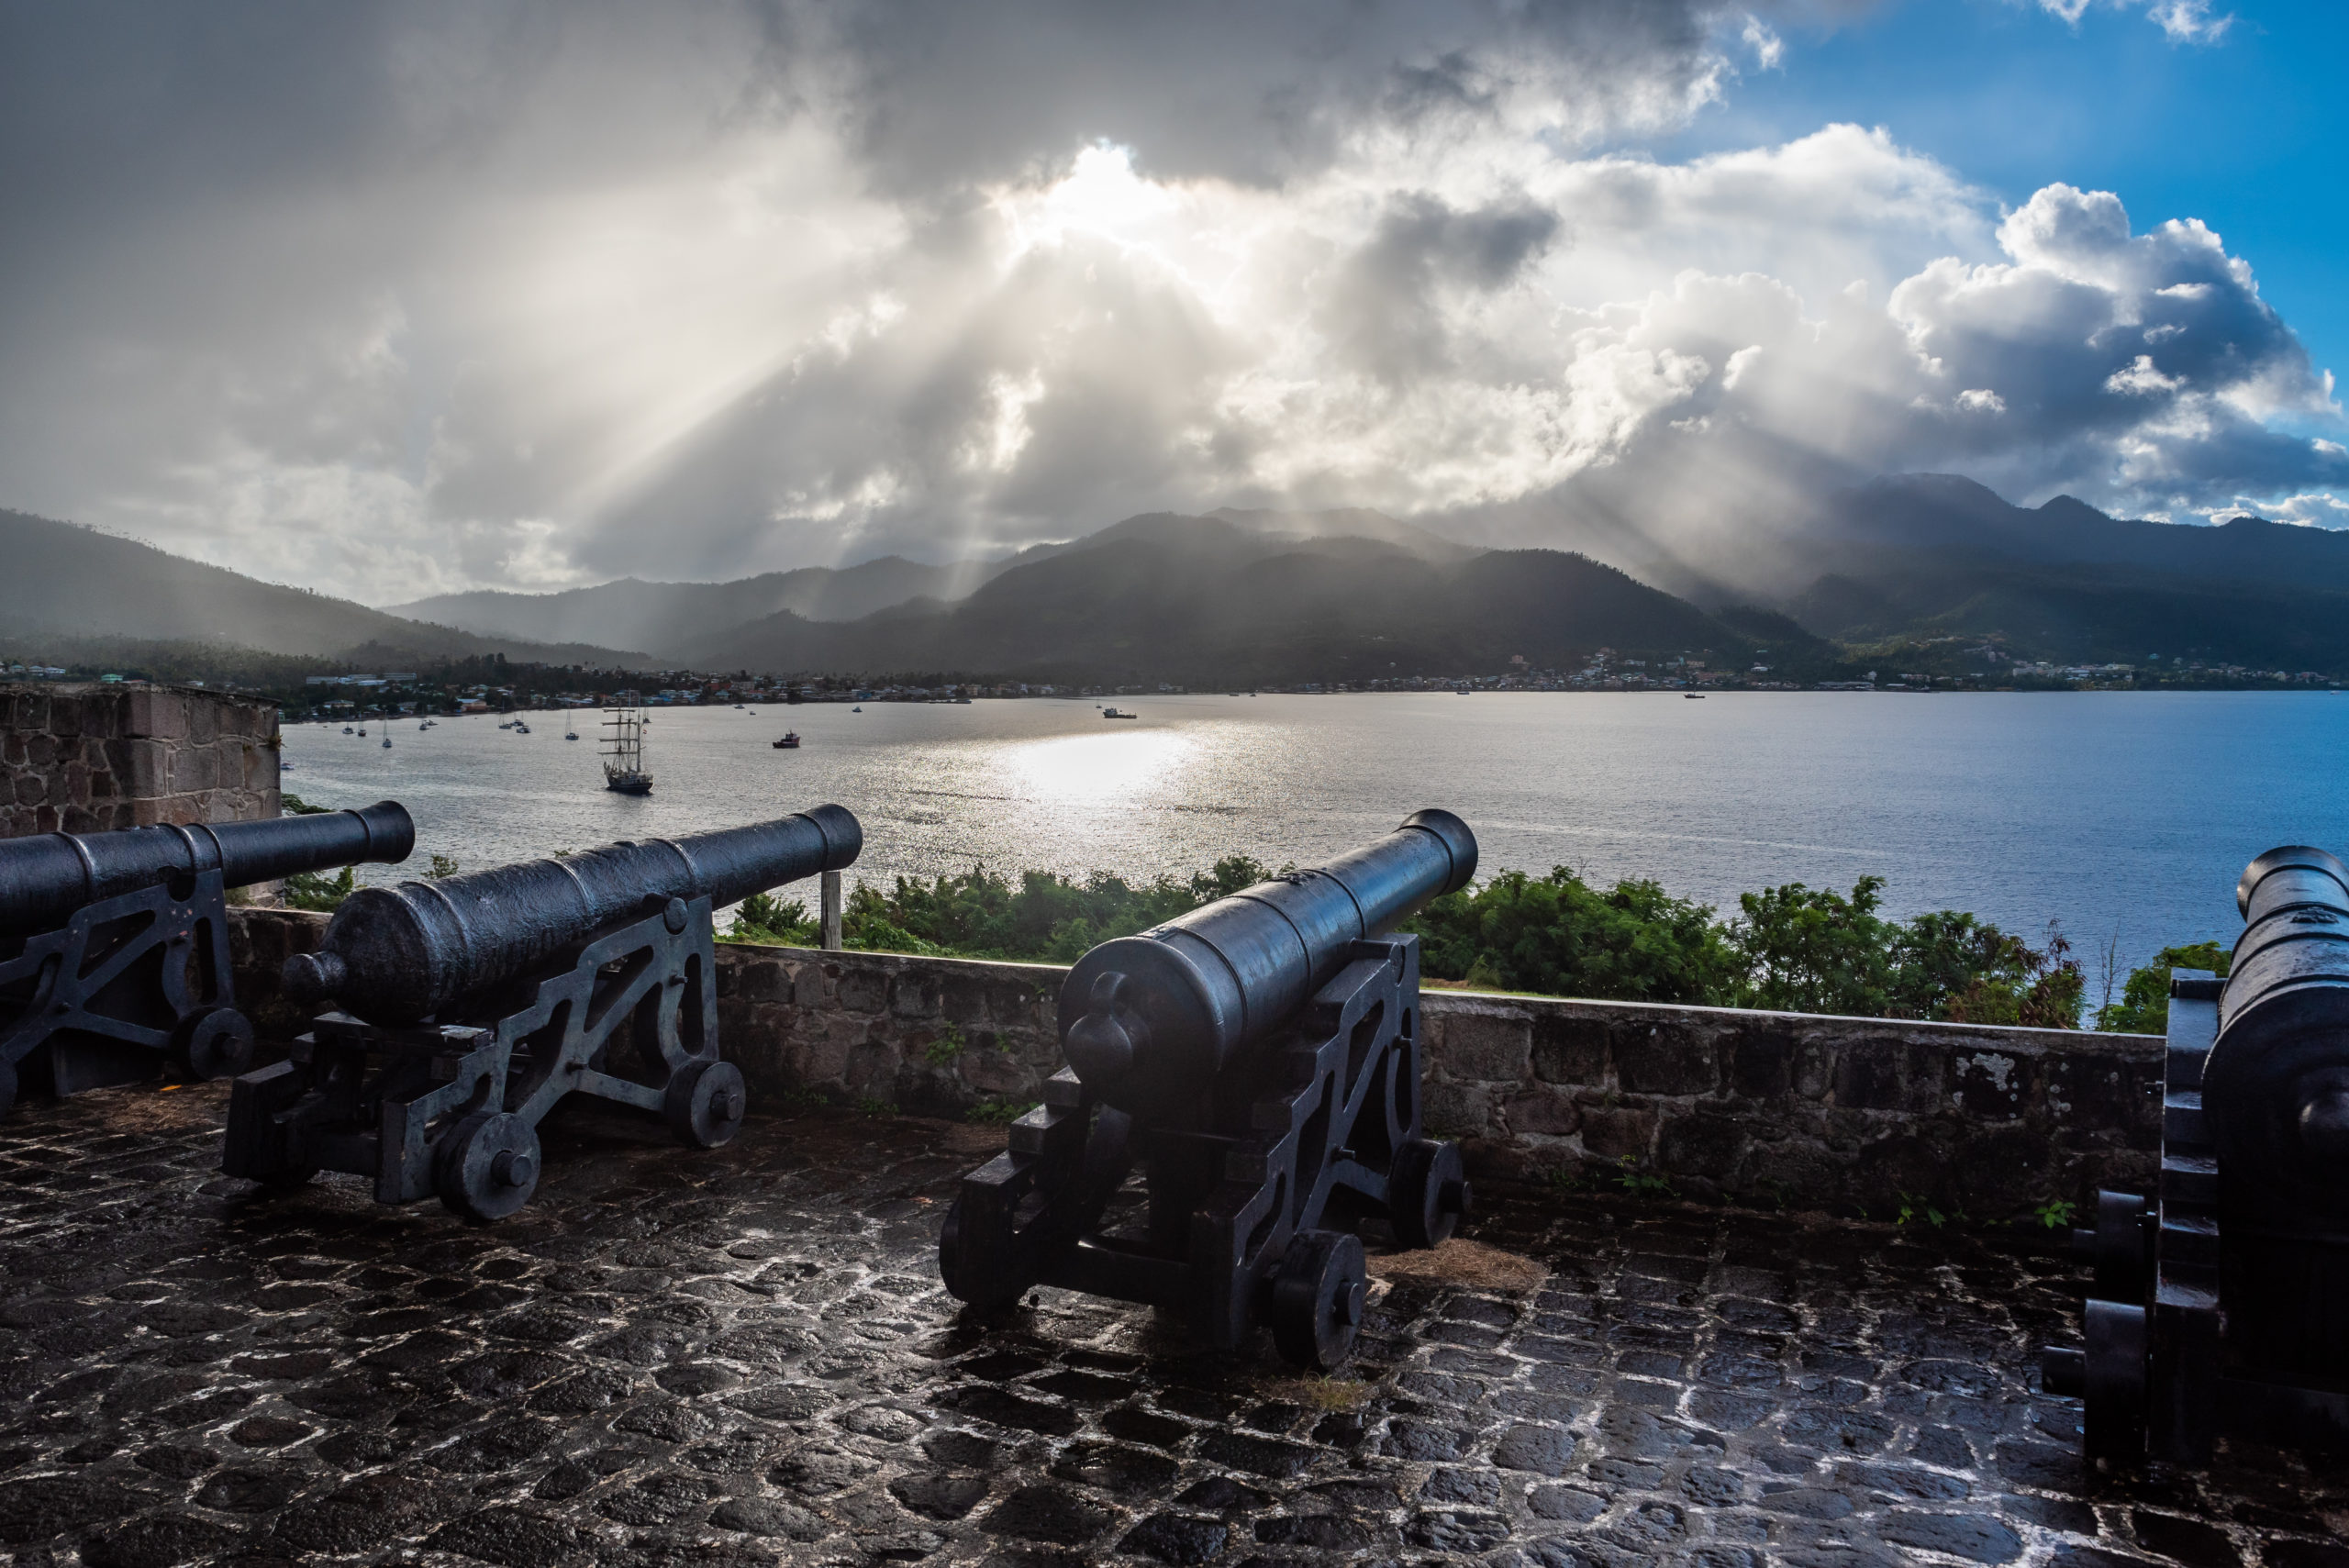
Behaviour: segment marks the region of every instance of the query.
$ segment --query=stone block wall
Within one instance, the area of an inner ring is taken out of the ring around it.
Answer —
[[[2157,1160],[2162,1041],[2145,1037],[1428,991],[1423,1001],[1427,1119],[1433,1133],[1463,1139],[1475,1173],[1531,1183],[1662,1182],[1688,1198],[1895,1218],[1903,1204],[1979,1219],[2009,1219],[2053,1198],[2087,1204],[2098,1186],[2149,1184]],[[950,1118],[1030,1104],[1060,1064],[1054,1013],[1062,967],[719,944],[718,979],[723,1048],[766,1105],[821,1100]],[[289,952],[315,948],[326,917],[287,911],[235,910],[239,993],[267,1035],[300,1021],[276,999],[276,969]]]
[[[273,705],[198,689],[134,683],[68,684],[29,683],[0,685],[0,838],[54,831],[90,832],[136,826],[275,817],[280,813],[278,715]]]

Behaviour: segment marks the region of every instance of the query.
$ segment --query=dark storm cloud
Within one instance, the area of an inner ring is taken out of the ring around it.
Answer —
[[[1712,32],[1733,6],[1698,0],[1216,0],[1186,5],[1095,0],[1014,0],[981,6],[956,0],[878,0],[827,14],[830,27],[786,13],[781,35],[841,61],[847,73],[837,99],[877,172],[909,188],[997,177],[1032,163],[1063,161],[1071,149],[1100,139],[1136,148],[1144,172],[1172,179],[1208,176],[1270,184],[1324,167],[1367,121],[1408,130],[1431,120],[1509,116],[1526,88],[1569,106],[1570,130],[1676,112],[1692,84],[1713,69]]]

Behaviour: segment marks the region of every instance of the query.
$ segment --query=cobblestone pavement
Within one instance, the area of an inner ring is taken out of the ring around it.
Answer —
[[[464,1227],[432,1204],[386,1210],[345,1177],[275,1197],[215,1173],[222,1091],[119,1090],[19,1109],[0,1133],[0,1544],[20,1562],[134,1568],[179,1562],[681,1563],[1481,1562],[1497,1565],[1854,1568],[1893,1562],[2332,1568],[2349,1563],[2349,1472],[2313,1476],[2280,1456],[2238,1455],[2220,1478],[2099,1479],[2075,1458],[2076,1407],[2032,1392],[2031,1348],[2066,1328],[2072,1289],[2044,1258],[1980,1240],[1720,1215],[1629,1197],[1528,1197],[1501,1203],[1442,1258],[1450,1278],[1386,1270],[1352,1378],[1299,1382],[1270,1357],[1199,1357],[1136,1309],[1049,1292],[1009,1322],[966,1323],[936,1281],[931,1241],[954,1178],[1001,1136],[923,1121],[754,1120],[730,1150],[690,1154],[618,1116],[549,1124],[547,1179],[534,1206],[498,1228]]]

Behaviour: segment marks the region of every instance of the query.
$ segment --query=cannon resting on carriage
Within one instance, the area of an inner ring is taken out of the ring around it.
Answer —
[[[221,1167],[230,1174],[292,1185],[325,1168],[371,1176],[378,1201],[398,1204],[433,1195],[469,1219],[501,1218],[527,1203],[540,1176],[539,1123],[562,1097],[576,1093],[660,1114],[685,1144],[717,1148],[735,1135],[747,1104],[740,1071],[719,1058],[712,918],[716,906],[853,862],[863,844],[857,818],[835,805],[782,819],[684,838],[618,843],[585,852],[352,895],[336,914],[318,951],[287,960],[284,984],[300,1001],[334,1001],[284,1062],[245,1074],[235,1083]]]
[[[1329,1371],[1348,1356],[1363,1317],[1367,1282],[1361,1220],[1382,1219],[1400,1247],[1429,1248],[1453,1233],[1470,1200],[1458,1147],[1421,1135],[1419,939],[1378,933],[1473,877],[1478,851],[1469,828],[1448,811],[1418,812],[1393,833],[1317,869],[1288,873],[1085,954],[1060,989],[1058,1028],[1067,1066],[1046,1083],[1044,1103],[1012,1124],[1008,1151],[965,1178],[941,1236],[941,1273],[952,1295],[979,1307],[1006,1307],[1040,1284],[1152,1306],[1181,1317],[1208,1345],[1229,1351],[1267,1324],[1282,1354],[1297,1364]],[[1137,1162],[1146,1174],[1146,1198],[1125,1191]]]
[[[252,1052],[253,1029],[233,1003],[226,890],[362,862],[397,862],[413,849],[414,826],[403,806],[386,801],[363,810],[312,814],[270,820],[136,828],[83,836],[57,833],[0,841],[0,1116],[12,1105],[20,1084],[60,1095],[151,1078],[165,1066],[188,1082],[242,1071]]]
[[[2126,1462],[2148,1459],[2199,1463],[2222,1436],[2307,1448],[2349,1445],[2349,867],[2322,850],[2289,845],[2254,860],[2237,885],[2237,906],[2245,921],[2226,978],[2179,969],[2171,977],[2159,1183],[2154,1195],[2100,1192],[2095,1229],[2075,1236],[2096,1267],[2084,1317],[2085,1347],[2045,1351],[2042,1377],[2049,1391],[2084,1398],[2084,1440],[2089,1455]]]

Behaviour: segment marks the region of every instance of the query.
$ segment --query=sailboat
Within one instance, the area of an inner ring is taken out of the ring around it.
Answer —
[[[628,795],[650,795],[653,777],[644,770],[642,753],[644,716],[640,706],[629,703],[606,710],[605,728],[608,732],[601,740],[601,755],[608,790]],[[622,699],[635,698],[635,693],[626,693]]]

